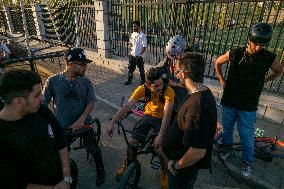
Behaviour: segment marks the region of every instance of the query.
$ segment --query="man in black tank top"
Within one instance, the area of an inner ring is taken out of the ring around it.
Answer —
[[[240,47],[227,52],[216,60],[215,67],[217,75],[224,90],[221,102],[223,109],[223,114],[222,119],[224,130],[222,141],[230,148],[233,141],[232,134],[234,125],[237,121],[237,127],[242,144],[242,168],[241,173],[243,177],[247,178],[251,176],[251,165],[253,161],[254,143],[254,126],[256,119],[256,112],[260,95],[265,82],[273,80],[284,72],[282,66],[274,53],[272,53],[265,49],[272,36],[272,27],[266,23],[259,23],[252,26],[252,28],[247,45],[247,47]],[[226,80],[224,77],[222,71],[222,64],[230,63],[229,71]],[[266,76],[266,73],[270,68],[273,72]],[[225,158],[229,153],[224,153]]]

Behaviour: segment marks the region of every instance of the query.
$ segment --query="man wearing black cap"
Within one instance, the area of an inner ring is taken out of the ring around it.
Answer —
[[[55,106],[55,115],[67,135],[67,131],[71,129],[73,131],[80,129],[85,125],[92,123],[92,119],[90,115],[94,108],[96,98],[91,81],[88,78],[84,77],[85,72],[87,68],[87,64],[91,62],[86,57],[83,49],[79,48],[73,48],[68,50],[65,56],[66,69],[62,72],[48,78],[45,85],[43,92],[44,96],[44,101],[45,105],[48,105],[52,99]],[[92,143],[92,146],[86,146],[86,150],[92,154],[96,163],[97,177],[96,183],[99,187],[104,182],[105,178],[104,168],[102,159],[101,152],[94,138],[90,137],[83,138],[85,144]]]
[[[283,72],[283,68],[275,54],[265,49],[272,37],[272,26],[266,23],[258,23],[253,25],[249,35],[249,39],[246,47],[240,47],[229,51],[217,59],[215,64],[215,68],[217,75],[224,90],[221,102],[223,110],[222,120],[224,132],[222,138],[223,142],[229,149],[225,150],[222,157],[225,158],[229,155],[230,149],[233,142],[232,134],[235,123],[237,123],[237,127],[240,137],[242,145],[242,166],[241,175],[245,178],[249,178],[251,175],[251,165],[253,161],[254,145],[254,126],[256,119],[256,112],[260,95],[265,82],[270,81],[281,75]],[[222,72],[222,64],[230,63],[229,71],[226,80],[225,79]],[[270,68],[272,73],[266,74]]]

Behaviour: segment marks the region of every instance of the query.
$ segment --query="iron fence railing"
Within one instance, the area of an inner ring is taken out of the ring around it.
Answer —
[[[165,46],[170,37],[178,34],[184,36],[189,47],[198,52],[203,53],[207,61],[206,76],[212,78],[216,79],[214,67],[214,62],[218,56],[233,48],[246,45],[247,37],[252,24],[259,22],[266,22],[272,24],[274,29],[273,37],[268,48],[271,51],[279,55],[282,64],[284,60],[284,33],[283,29],[284,19],[284,0],[241,0],[243,1],[235,0],[228,1],[222,0],[204,0],[180,1],[152,0],[111,0],[112,29],[111,33],[112,43],[112,54],[127,57],[129,49],[129,37],[132,32],[132,21],[137,20],[141,22],[142,31],[147,34],[148,46],[145,61],[150,64],[156,64],[162,60],[165,56]],[[283,76],[265,86],[265,88],[270,91],[284,92]]]
[[[5,14],[6,13],[2,10],[0,10],[0,32],[4,32],[9,31],[9,30]]]
[[[47,39],[56,39],[68,44],[75,45],[90,49],[97,50],[97,41],[95,15],[95,7],[91,4],[87,5],[67,6],[58,8],[56,7],[50,8],[52,7],[42,6],[43,18],[44,25],[45,27],[45,31]]]
[[[217,57],[227,51],[233,48],[246,45],[247,36],[252,24],[259,22],[267,22],[273,25],[274,30],[273,37],[268,49],[278,55],[282,64],[284,61],[284,0],[233,0],[229,1],[223,0],[193,0],[189,1],[185,0],[172,1],[162,0],[110,0],[109,6],[111,19],[110,26],[110,31],[112,54],[120,56],[127,57],[129,49],[129,37],[132,31],[132,21],[137,20],[141,21],[142,31],[147,34],[148,46],[145,59],[146,63],[154,65],[161,61],[165,56],[165,46],[170,37],[177,34],[184,36],[189,47],[198,52],[204,54],[207,62],[205,77],[216,79],[214,68],[214,64]],[[54,39],[70,45],[78,45],[89,49],[98,50],[97,46],[96,19],[100,19],[96,15],[94,0],[86,3],[82,3],[59,5],[42,6],[42,20],[44,24],[46,39]],[[266,90],[284,94],[284,85],[283,76],[264,86]],[[14,7],[11,11],[13,25],[16,31],[23,32],[22,16],[19,9]],[[35,31],[35,25],[31,10],[25,10],[29,31],[29,35],[34,35]],[[7,28],[4,22],[0,21],[0,24]],[[227,74],[228,67],[225,68]],[[0,12],[3,18],[3,12]]]

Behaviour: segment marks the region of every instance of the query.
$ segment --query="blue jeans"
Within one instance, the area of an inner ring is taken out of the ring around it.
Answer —
[[[254,156],[254,135],[255,131],[254,129],[254,125],[256,121],[256,113],[254,110],[253,112],[243,111],[238,109],[225,106],[223,106],[222,120],[224,132],[222,138],[223,144],[224,144],[228,145],[233,144],[233,131],[235,123],[237,122],[237,127],[239,134],[242,146],[242,161],[250,164],[253,162]]]

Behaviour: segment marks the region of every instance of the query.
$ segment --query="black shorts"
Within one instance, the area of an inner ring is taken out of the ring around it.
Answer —
[[[148,115],[144,115],[138,122],[137,121],[133,130],[135,132],[132,134],[132,138],[133,138],[139,141],[139,142],[143,141],[149,132],[152,127],[155,130],[153,131],[157,133],[161,130],[160,129],[162,122],[162,118],[156,118]]]

